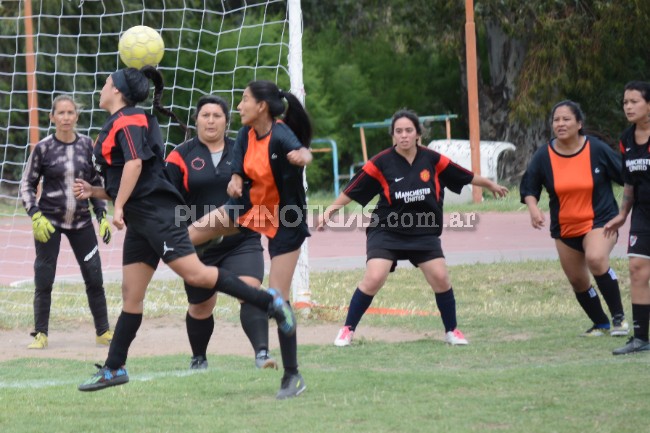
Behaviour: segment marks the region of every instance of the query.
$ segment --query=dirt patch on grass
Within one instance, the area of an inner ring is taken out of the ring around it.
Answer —
[[[41,350],[26,349],[32,340],[27,329],[0,330],[0,361],[21,358],[56,358],[82,360],[92,362],[103,362],[107,353],[107,347],[95,345],[94,329],[90,323],[71,323],[50,326],[48,348]],[[191,352],[187,337],[184,318],[163,317],[150,319],[145,318],[129,352],[129,357],[187,354],[189,360]],[[253,351],[247,338],[239,324],[216,320],[214,333],[208,348],[208,355],[232,355],[253,356]],[[298,345],[332,345],[341,324],[309,324],[298,327]],[[360,326],[355,337],[369,341],[396,342],[413,341],[429,337],[430,333],[425,334],[393,329]],[[276,328],[272,323],[269,330],[270,349],[275,358],[280,358]],[[443,338],[441,332],[436,337]]]

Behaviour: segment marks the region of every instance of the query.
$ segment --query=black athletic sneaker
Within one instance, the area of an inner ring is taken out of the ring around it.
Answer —
[[[613,355],[622,355],[629,354],[646,351],[650,351],[650,342],[634,337],[630,337],[626,345],[612,351]]]
[[[113,370],[106,366],[103,367],[96,363],[98,370],[92,377],[78,386],[79,391],[97,391],[109,387],[124,384],[129,381],[127,370],[123,367],[116,370]]]
[[[283,376],[281,383],[281,387],[279,391],[276,395],[276,399],[285,399],[295,397],[301,394],[306,389],[306,385],[303,378],[299,372],[298,374],[288,375]]]
[[[203,356],[201,355],[197,355],[199,356],[194,356],[191,358],[190,367],[188,367],[192,370],[203,370],[208,368],[208,363],[207,359]]]

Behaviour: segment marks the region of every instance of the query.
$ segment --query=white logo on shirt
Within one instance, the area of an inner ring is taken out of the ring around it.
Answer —
[[[271,159],[276,159],[278,158],[277,154],[273,153],[271,156]]]
[[[598,168],[597,168],[593,171],[597,174],[600,173],[600,169]]]
[[[404,177],[399,177],[401,178],[395,178],[395,182],[398,182],[404,179]]]
[[[625,149],[627,153],[628,152],[632,149],[630,148],[627,148]]]
[[[173,249],[175,248],[171,248],[167,247],[166,242],[167,241],[164,241],[163,246],[163,256],[167,253],[175,250]]]

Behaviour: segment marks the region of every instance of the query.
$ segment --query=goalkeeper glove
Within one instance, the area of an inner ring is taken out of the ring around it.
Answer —
[[[37,241],[44,243],[50,239],[52,233],[56,230],[49,220],[39,211],[32,216],[32,220],[34,237]]]
[[[110,241],[112,236],[112,233],[110,225],[106,217],[104,215],[99,221],[99,232],[100,236],[105,244],[109,244]]]

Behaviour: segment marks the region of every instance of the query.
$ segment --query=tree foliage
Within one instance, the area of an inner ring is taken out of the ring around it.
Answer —
[[[582,104],[589,126],[615,138],[626,124],[620,106],[623,83],[633,79],[650,80],[650,46],[643,35],[650,18],[649,0],[474,0],[479,60],[479,98],[482,139],[513,141],[518,148],[508,174],[516,181],[535,149],[551,136],[548,117],[550,107],[560,99],[570,98]],[[318,136],[335,139],[340,149],[340,172],[361,159],[359,132],[353,123],[384,120],[399,108],[408,107],[422,115],[455,113],[461,117],[452,123],[454,137],[467,138],[467,95],[465,73],[465,0],[302,0],[304,27],[303,49],[306,102]],[[127,12],[122,17],[110,13],[108,1],[83,2],[84,15],[97,17],[95,21],[64,18],[79,13],[80,1],[43,1],[36,27],[42,35],[65,35],[69,38],[39,38],[39,64],[52,73],[39,75],[39,104],[47,108],[53,90],[88,89],[77,93],[85,106],[93,106],[104,79],[95,72],[109,68],[104,62],[118,64],[115,43],[123,19],[126,26],[140,24],[141,17],[128,12],[142,7],[142,0],[121,0]],[[250,79],[282,77],[272,66],[285,54],[269,43],[252,54],[222,48],[239,44],[257,46],[261,38],[278,39],[287,36],[273,33],[225,34],[219,38],[202,36],[189,30],[179,35],[163,34],[167,45],[183,48],[202,47],[197,56],[166,56],[161,66],[166,81],[193,82],[194,90],[177,89],[171,102],[182,117],[189,120],[193,105],[201,94],[232,87],[243,88]],[[23,22],[17,18],[12,25],[0,25],[0,71],[6,79],[0,80],[2,90],[26,88],[23,64]],[[153,0],[147,3],[151,22],[164,22],[166,27],[204,28],[218,25],[203,19],[203,0]],[[19,137],[14,141],[26,143],[26,93],[18,91],[0,96],[0,106],[16,108],[0,114],[13,129],[5,132]],[[323,189],[332,188],[331,157],[320,153],[308,172],[309,182]],[[227,26],[258,18],[241,8],[245,0],[222,0],[219,6],[237,12]],[[384,130],[367,130],[370,155],[391,144]],[[21,2],[0,2],[1,17],[20,17]],[[282,16],[284,5],[274,3],[264,12]],[[428,138],[444,136],[443,125],[433,125]],[[223,77],[219,72],[236,67],[239,73],[234,80]],[[190,77],[186,72],[196,67],[211,72]],[[114,52],[114,58],[85,54],[81,52]],[[182,12],[160,15],[162,5]],[[40,113],[42,122],[47,124],[47,111]],[[85,113],[79,123],[89,124]],[[180,141],[180,134],[172,136],[172,141]],[[251,68],[265,64],[269,69]],[[290,86],[280,78],[283,89]],[[237,129],[237,115],[231,128]]]
[[[523,170],[533,151],[551,136],[548,120],[549,108],[560,99],[571,98],[581,103],[588,116],[588,125],[615,138],[625,125],[620,104],[623,83],[633,79],[649,79],[650,46],[642,35],[650,19],[650,2],[643,0],[618,1],[614,0],[542,0],[532,1],[510,0],[476,0],[475,5],[479,58],[479,93],[482,138],[513,141],[519,149],[509,174],[515,179]],[[446,59],[454,58],[456,64],[444,63],[448,71],[458,71],[457,82],[450,84],[458,88],[459,99],[453,107],[462,115],[460,137],[467,136],[466,117],[466,94],[464,36],[465,12],[463,0],[357,0],[341,1],[334,5],[316,0],[305,0],[303,4],[307,29],[318,34],[329,25],[334,25],[340,37],[339,44],[356,53],[353,49],[363,41],[376,41],[375,50],[386,43],[395,54],[406,53],[405,59],[416,57],[421,53]],[[418,98],[438,99],[445,94],[429,92],[425,80],[421,77],[402,74],[401,81],[409,82],[410,92]]]

